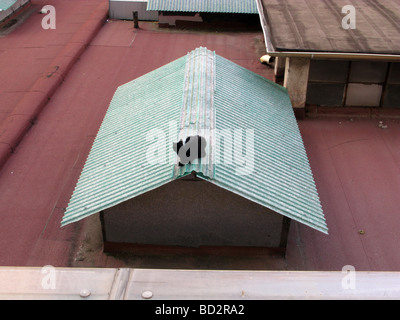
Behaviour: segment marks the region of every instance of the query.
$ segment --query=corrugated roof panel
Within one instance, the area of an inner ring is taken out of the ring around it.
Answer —
[[[254,131],[254,153],[247,156],[254,163],[244,164],[237,161],[227,165],[222,163],[216,167],[215,178],[212,182],[282,214],[322,231],[327,231],[324,217],[313,177],[301,136],[293,111],[289,97],[285,89],[217,55],[216,74],[217,89],[214,97],[217,116],[216,121],[217,132],[230,131],[236,129],[243,134],[242,139],[244,143],[246,130]],[[252,170],[252,174],[236,174],[240,170]],[[231,88],[241,88],[235,91]]]
[[[184,57],[118,88],[94,143],[63,220],[64,225],[113,206],[194,171],[208,181],[277,212],[323,232],[327,232],[325,220],[303,142],[286,89],[203,48],[198,48]],[[194,134],[203,135],[207,141],[207,157],[181,167],[177,165],[179,158],[172,150],[172,143]],[[164,161],[156,161],[158,155]]]
[[[256,0],[149,0],[147,8],[148,11],[166,11],[189,12],[202,12],[225,13],[235,13],[254,14],[258,14],[257,5]]]
[[[174,177],[181,177],[193,171],[203,175],[204,177],[213,178],[214,174],[213,158],[214,154],[213,148],[215,139],[215,118],[214,101],[215,79],[215,61],[216,57],[215,53],[210,51],[205,48],[200,48],[188,53],[185,73],[185,81],[183,99],[183,103],[179,128],[179,136],[178,140],[182,139],[184,141],[186,137],[199,135],[206,139],[205,154],[207,155],[203,158],[195,160],[190,164],[180,167],[176,165],[174,172]]]
[[[4,11],[8,9],[18,1],[16,0],[0,0],[0,11],[4,10]]]
[[[114,96],[96,138],[62,221],[63,225],[76,221],[158,187],[169,181],[174,177],[169,161],[157,161],[157,153],[159,144],[147,140],[154,138],[160,138],[161,148],[166,148],[163,134],[170,131],[174,131],[173,142],[177,137],[177,126],[170,128],[171,123],[179,123],[182,99],[182,91],[186,60],[184,57],[126,84],[119,87]],[[147,156],[155,157],[147,160]]]

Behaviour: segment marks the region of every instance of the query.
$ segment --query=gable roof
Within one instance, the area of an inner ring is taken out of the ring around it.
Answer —
[[[288,217],[303,223],[327,234],[327,227],[302,139],[286,89],[204,48],[198,48],[187,55],[118,88],[112,100],[61,223],[65,225],[116,205],[195,171],[201,178]],[[206,157],[181,167],[177,165],[177,156],[172,149],[172,144],[182,138],[199,133],[207,139]],[[233,140],[233,158],[225,157]]]
[[[256,0],[148,0],[147,10],[156,11],[165,11],[188,12],[198,12],[221,13],[235,13],[258,14]]]

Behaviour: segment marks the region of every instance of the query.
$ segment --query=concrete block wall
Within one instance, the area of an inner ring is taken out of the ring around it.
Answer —
[[[211,246],[228,246],[282,248],[286,244],[287,234],[285,220],[283,216],[204,180],[187,178],[182,178],[106,210],[101,214],[104,241],[109,244],[139,244],[190,247]]]
[[[348,76],[349,62],[347,61],[312,60],[310,64],[310,72],[307,93],[307,104],[314,104],[324,106],[338,107],[343,105],[345,96],[346,84]]]
[[[365,61],[314,60],[311,60],[307,90],[307,96],[306,103],[309,105],[316,105],[324,107],[377,107],[400,108],[400,63],[395,62]]]
[[[400,108],[400,62],[395,62],[397,63],[392,63],[389,72],[388,79],[384,94],[383,101],[383,107],[396,108]]]
[[[110,19],[133,20],[133,12],[137,10],[139,20],[146,21],[158,21],[158,11],[146,11],[148,0],[109,0],[109,15]]]

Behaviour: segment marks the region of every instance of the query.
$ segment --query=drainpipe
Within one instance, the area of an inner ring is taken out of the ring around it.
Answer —
[[[136,29],[139,28],[139,22],[138,15],[138,11],[134,11],[133,14],[134,29],[135,27]]]

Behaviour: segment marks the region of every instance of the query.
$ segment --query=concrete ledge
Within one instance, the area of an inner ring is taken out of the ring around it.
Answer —
[[[8,145],[13,152],[19,141],[21,141],[26,132],[29,130],[32,125],[31,119],[29,115],[12,114],[5,119],[2,123],[2,125],[0,128],[0,135],[1,139],[0,143],[4,143]],[[0,163],[5,163],[7,159],[0,159]]]
[[[371,118],[382,118],[395,119],[399,119],[400,117],[400,108],[381,108],[377,109],[371,109]]]
[[[67,45],[63,48],[44,73],[24,95],[7,118],[0,124],[0,164],[0,168],[5,164],[12,153],[22,140],[25,135],[46,105],[48,101],[58,89],[73,66],[98,32],[108,17],[108,3],[101,3],[88,19],[75,34]]]
[[[400,108],[381,108],[359,107],[320,107],[313,105],[308,105],[305,110],[307,118],[318,118],[341,117],[345,117],[373,119],[400,119]]]
[[[48,101],[48,96],[43,92],[27,92],[19,102],[12,112],[12,115],[25,115],[29,117],[34,114],[38,114]],[[29,118],[32,122],[36,119],[33,118]],[[4,137],[1,135],[2,139]]]
[[[161,306],[164,300],[196,300],[203,304],[210,300],[240,300],[242,304],[246,300],[358,300],[396,300],[400,299],[399,272],[327,271],[242,271],[216,270],[212,271],[196,270],[187,270],[123,268],[61,268],[50,266],[41,267],[0,267],[0,299],[27,300],[47,300],[51,299],[66,300],[141,300],[145,299],[160,300],[157,305],[153,304],[150,313],[154,314],[156,306]],[[266,309],[263,303],[260,307]],[[251,313],[248,309],[246,314]]]
[[[269,255],[274,256],[278,255],[283,256],[285,255],[285,248],[250,247],[228,246],[201,246],[196,248],[190,247],[173,246],[151,245],[126,243],[108,242],[104,242],[103,251],[109,253],[132,253],[136,255],[154,256],[165,255],[194,255],[198,256],[202,255],[207,256],[207,255],[214,256],[229,256],[235,258],[242,256],[267,256]]]

